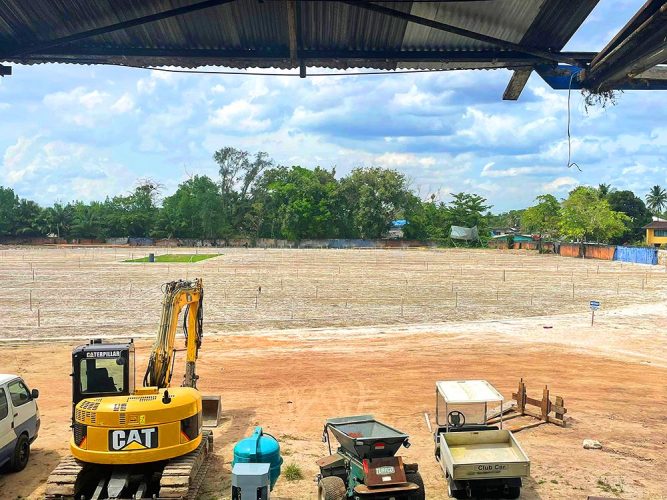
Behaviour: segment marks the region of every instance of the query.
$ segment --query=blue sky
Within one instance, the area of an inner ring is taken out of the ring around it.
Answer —
[[[341,175],[358,166],[377,165],[401,170],[424,198],[435,192],[445,202],[450,192],[467,191],[484,195],[498,211],[529,206],[536,195],[549,192],[561,197],[578,184],[610,183],[621,189],[630,189],[643,197],[652,184],[667,184],[667,91],[624,92],[615,108],[584,110],[581,94],[573,91],[572,108],[573,158],[583,170],[567,169],[566,114],[567,92],[552,90],[534,74],[518,102],[504,102],[500,99],[511,74],[505,70],[374,76],[339,76],[311,78],[174,74],[126,68],[64,65],[14,66],[14,76],[0,79],[0,185],[12,187],[21,196],[49,205],[55,201],[90,200],[130,191],[140,178],[153,178],[165,185],[164,194],[171,194],[179,183],[195,173],[217,176],[212,153],[223,146],[268,152],[279,164],[332,167]],[[567,46],[566,50],[599,50],[641,6],[644,0],[603,0]]]

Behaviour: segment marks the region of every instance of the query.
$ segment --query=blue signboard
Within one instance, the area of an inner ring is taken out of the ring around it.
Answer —
[[[590,308],[593,310],[597,310],[599,309],[601,304],[600,303],[599,301],[591,300],[590,303]]]

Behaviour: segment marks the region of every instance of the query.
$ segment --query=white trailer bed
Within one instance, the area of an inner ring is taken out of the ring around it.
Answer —
[[[527,456],[512,434],[506,430],[485,430],[481,431],[449,432],[440,434],[440,463],[447,475],[454,480],[476,480],[498,478],[520,478],[529,476],[530,470],[530,462]]]

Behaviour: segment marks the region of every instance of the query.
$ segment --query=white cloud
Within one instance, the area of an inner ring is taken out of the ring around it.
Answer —
[[[121,114],[126,113],[134,109],[135,105],[133,98],[127,93],[125,93],[111,106],[111,110],[116,113]]]
[[[414,83],[407,92],[399,93],[394,94],[392,101],[395,104],[401,107],[413,107],[434,106],[433,97],[431,94],[419,90],[419,88]]]
[[[542,184],[541,189],[542,191],[547,193],[565,191],[579,184],[578,180],[572,177],[566,176],[558,177],[549,182]]]
[[[490,177],[497,178],[544,174],[558,171],[563,169],[560,167],[550,166],[529,166],[511,167],[503,169],[494,169],[496,162],[488,162],[482,169],[480,175],[482,177]],[[502,160],[505,161],[515,161],[519,159],[515,155],[514,157]]]
[[[134,108],[134,102],[131,96],[126,93],[117,98],[107,92],[99,90],[88,91],[85,87],[80,86],[68,91],[61,91],[45,95],[43,99],[44,105],[53,111],[66,122],[77,126],[90,128],[111,117],[126,113]]]
[[[428,168],[436,165],[437,161],[434,157],[431,156],[421,157],[414,154],[404,153],[395,153],[385,153],[375,158],[374,162],[379,165],[387,168],[410,167],[418,166],[419,167]]]
[[[533,118],[513,115],[509,113],[503,114],[495,114],[487,113],[475,107],[467,107],[462,119],[465,123],[456,131],[458,136],[468,139],[473,143],[479,144],[508,145],[545,136],[553,131],[557,122],[554,117],[548,116]]]
[[[123,166],[111,160],[103,153],[83,144],[54,140],[49,141],[43,136],[34,137],[20,137],[15,144],[8,147],[5,151],[0,171],[0,183],[15,189],[20,196],[30,198],[42,203],[50,203],[57,199],[66,201],[78,199],[87,201],[100,199],[107,194],[113,195],[130,187],[135,177]]]
[[[213,111],[208,120],[209,124],[215,127],[224,127],[232,130],[236,130],[246,132],[260,132],[268,129],[271,125],[271,121],[269,118],[263,119],[258,118],[262,108],[246,100],[236,100]]]
[[[141,94],[152,94],[155,90],[157,83],[155,79],[151,78],[143,78],[138,80],[136,85],[137,91]]]

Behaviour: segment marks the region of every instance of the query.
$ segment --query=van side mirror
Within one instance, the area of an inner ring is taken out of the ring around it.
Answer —
[[[39,396],[39,392],[38,390],[33,388],[31,392],[31,395],[32,399],[37,399]]]

